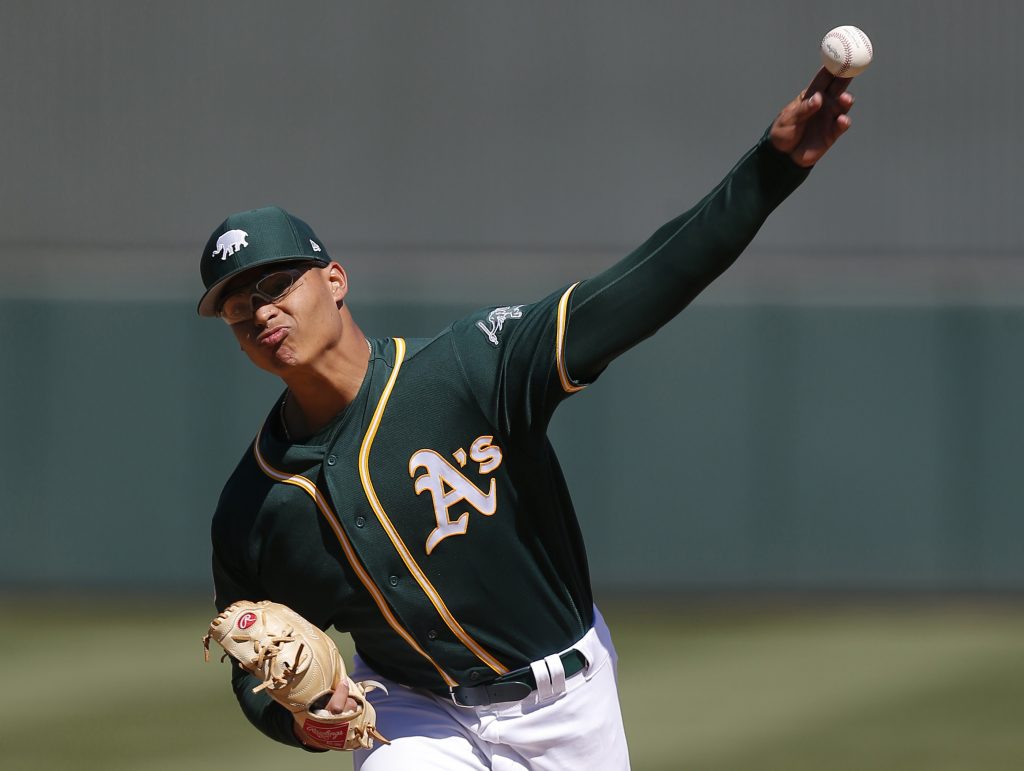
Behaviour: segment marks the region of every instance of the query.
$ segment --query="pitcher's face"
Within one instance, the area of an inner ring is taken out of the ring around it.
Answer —
[[[342,321],[338,311],[347,291],[347,278],[343,269],[335,262],[323,268],[288,264],[262,268],[242,275],[224,294],[225,300],[221,307],[224,320],[240,319],[230,325],[242,349],[256,366],[279,376],[294,368],[313,363],[321,353],[339,342],[342,331]]]

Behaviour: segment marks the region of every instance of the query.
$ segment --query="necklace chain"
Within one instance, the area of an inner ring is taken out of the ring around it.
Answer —
[[[290,390],[286,389],[279,408],[279,419],[286,441],[292,443],[292,438],[288,428],[285,412],[286,406],[288,402],[290,394]],[[366,339],[369,354],[372,359],[373,349],[370,340]]]

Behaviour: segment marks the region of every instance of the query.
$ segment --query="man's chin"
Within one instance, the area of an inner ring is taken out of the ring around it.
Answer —
[[[302,364],[300,357],[290,348],[282,346],[273,351],[259,352],[263,355],[249,355],[250,360],[259,368],[275,375],[282,376],[293,370]]]
[[[277,350],[274,354],[271,360],[273,369],[280,374],[291,371],[302,364],[298,356],[292,350]]]

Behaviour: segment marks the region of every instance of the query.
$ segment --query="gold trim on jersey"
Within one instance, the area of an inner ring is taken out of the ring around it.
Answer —
[[[274,468],[265,460],[259,448],[262,429],[254,441],[254,455],[258,465],[265,475],[278,482],[297,486],[312,497],[317,507],[329,524],[341,546],[347,560],[373,598],[389,626],[420,655],[429,661],[449,687],[455,687],[458,683],[442,669],[438,663],[428,654],[402,626],[393,613],[383,595],[363,566],[359,562],[354,549],[344,532],[333,509],[314,483],[303,476],[290,474]]]
[[[558,305],[556,337],[556,359],[557,369],[561,385],[565,392],[571,394],[579,391],[587,386],[573,383],[568,374],[565,362],[565,335],[567,327],[568,307],[570,297],[574,289],[581,283],[577,282],[568,288],[561,298]]]
[[[369,454],[403,361],[406,349],[405,341],[401,338],[394,338],[396,350],[393,371],[382,393],[362,443],[359,455],[359,472],[364,491],[379,521],[408,569],[453,634],[484,663],[499,675],[510,671],[470,636],[453,616],[438,593],[411,554],[384,510],[375,492],[369,473]]]

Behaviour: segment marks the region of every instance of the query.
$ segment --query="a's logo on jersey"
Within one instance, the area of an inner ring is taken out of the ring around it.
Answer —
[[[257,616],[252,612],[246,612],[239,617],[235,625],[240,629],[244,630],[253,626],[257,620]]]
[[[311,247],[314,252],[318,253],[322,251],[321,247],[315,242],[311,239],[308,241],[310,241]]]
[[[522,305],[508,306],[496,308],[489,313],[486,324],[482,321],[478,321],[477,326],[486,336],[491,343],[495,346],[499,346],[499,340],[497,335],[501,330],[505,322],[510,319],[518,319],[522,318]]]
[[[409,459],[409,475],[415,478],[414,488],[417,494],[430,492],[437,524],[426,540],[426,552],[428,556],[440,542],[449,536],[466,534],[469,522],[469,511],[462,511],[453,521],[449,510],[463,501],[485,516],[492,516],[497,508],[496,481],[492,478],[487,492],[480,489],[457,468],[434,450],[419,450]],[[493,436],[480,436],[471,444],[468,456],[462,447],[452,455],[460,467],[465,467],[469,459],[479,464],[478,469],[480,474],[490,474],[498,468],[503,460],[500,448],[493,443]],[[416,473],[421,468],[427,471],[416,478]]]
[[[232,255],[241,249],[248,246],[247,238],[248,234],[244,231],[235,229],[228,231],[221,235],[216,242],[216,247],[211,256],[216,257],[219,253],[222,260],[226,260],[228,256]]]

